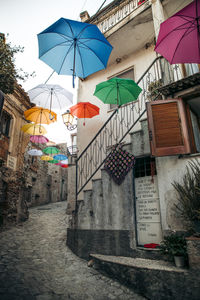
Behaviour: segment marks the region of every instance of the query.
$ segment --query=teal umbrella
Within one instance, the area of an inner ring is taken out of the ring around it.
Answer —
[[[60,152],[60,150],[58,148],[54,147],[45,147],[47,148],[43,149],[43,152],[46,154],[56,154]]]
[[[119,106],[129,102],[136,101],[138,97],[142,90],[133,80],[129,79],[124,79],[115,77],[115,78],[110,79],[107,81],[102,82],[96,86],[96,88],[94,94],[97,97],[105,103],[112,104],[116,104]]]

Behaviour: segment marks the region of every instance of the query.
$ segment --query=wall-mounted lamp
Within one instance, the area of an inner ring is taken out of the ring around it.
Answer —
[[[77,126],[78,125],[74,124],[73,125],[74,117],[70,112],[68,109],[64,114],[62,114],[63,121],[66,126],[69,131],[70,129],[70,131],[75,129]]]

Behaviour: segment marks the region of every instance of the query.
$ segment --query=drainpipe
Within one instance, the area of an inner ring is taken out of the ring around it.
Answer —
[[[156,39],[156,41],[159,33],[160,28],[160,24],[164,21],[165,21],[165,19],[163,7],[160,0],[150,0],[152,9],[152,13],[153,17],[154,28]]]

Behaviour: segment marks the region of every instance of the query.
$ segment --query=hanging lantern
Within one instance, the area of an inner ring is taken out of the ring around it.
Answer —
[[[70,112],[68,109],[64,114],[62,114],[63,121],[66,126],[69,131],[70,129],[70,131],[75,129],[77,126],[78,125],[74,124],[73,125],[74,117]]]

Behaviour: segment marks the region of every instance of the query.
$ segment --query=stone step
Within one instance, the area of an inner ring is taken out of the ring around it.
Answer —
[[[91,262],[94,268],[107,275],[118,280],[122,283],[127,285],[135,291],[149,299],[154,300],[170,300],[174,299],[179,300],[199,300],[200,287],[200,279],[197,273],[193,272],[189,269],[179,268],[175,267],[172,263],[166,261],[137,258],[118,256],[112,256],[96,254],[90,254]]]

